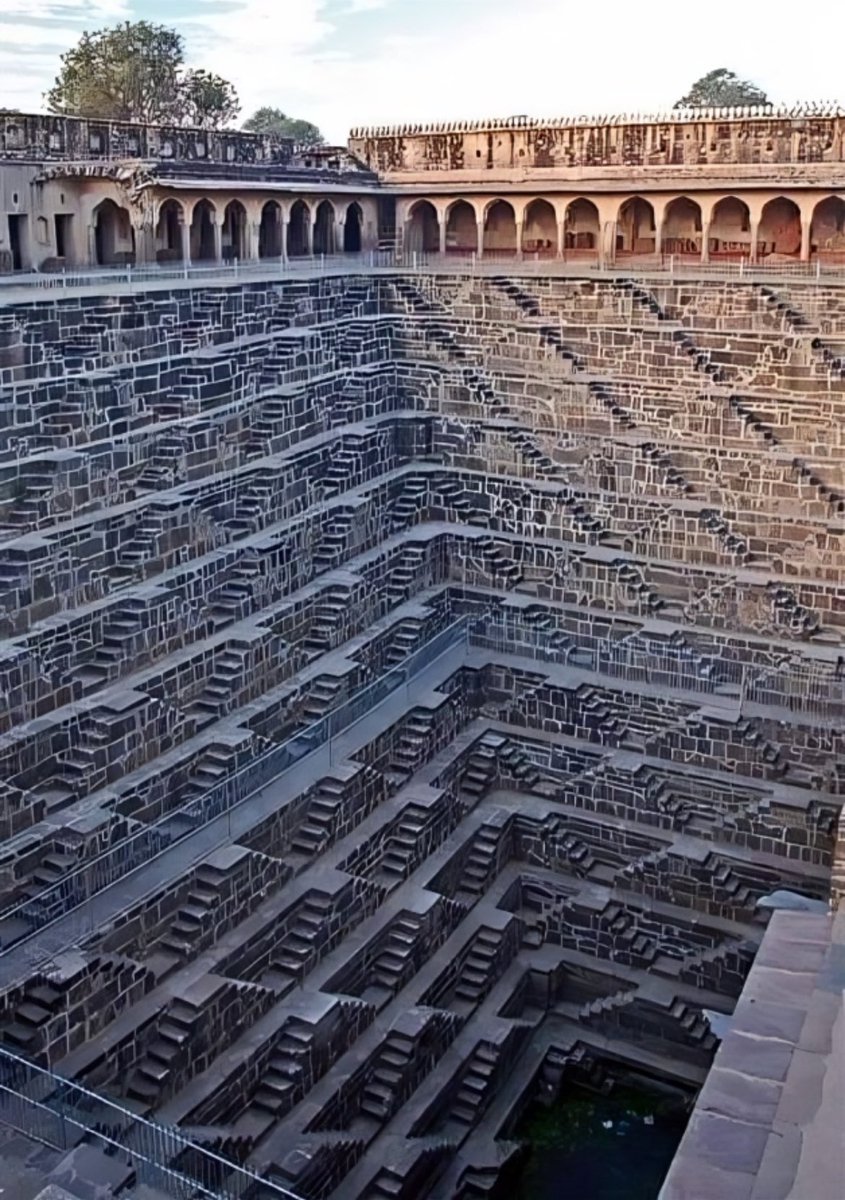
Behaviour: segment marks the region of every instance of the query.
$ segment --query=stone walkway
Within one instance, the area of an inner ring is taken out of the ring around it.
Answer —
[[[834,915],[822,912],[775,911],[731,1021],[731,1027],[720,1048],[658,1200],[843,1200],[845,1186],[845,909]]]

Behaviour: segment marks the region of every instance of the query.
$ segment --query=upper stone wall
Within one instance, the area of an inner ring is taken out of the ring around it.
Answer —
[[[842,163],[845,109],[803,106],[793,108],[701,109],[648,116],[629,114],[608,117],[541,120],[523,117],[487,122],[467,122],[353,129],[348,148],[372,168],[389,175],[427,171],[474,172],[483,169],[696,167],[781,164]]]
[[[293,139],[229,130],[215,130],[118,122],[51,115],[0,112],[0,158],[31,162],[127,160],[182,161],[233,164],[271,163],[284,164],[293,163],[295,148]]]

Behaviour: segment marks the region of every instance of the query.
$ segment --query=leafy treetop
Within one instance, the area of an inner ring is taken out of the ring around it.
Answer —
[[[243,130],[255,133],[273,134],[293,139],[299,146],[307,148],[324,145],[324,138],[317,126],[307,121],[289,117],[279,108],[265,106],[258,109],[243,125]]]
[[[126,22],[113,27],[83,34],[78,44],[61,56],[61,72],[45,98],[52,113],[103,119],[166,124],[189,124],[215,128],[233,120],[241,109],[232,83],[206,71],[187,69],[184,64],[184,41],[175,30],[146,21]]]
[[[741,79],[733,72],[725,68],[719,68],[709,72],[693,84],[689,92],[674,104],[675,109],[690,107],[733,107],[755,105],[767,105],[769,101],[765,93],[753,83]]]

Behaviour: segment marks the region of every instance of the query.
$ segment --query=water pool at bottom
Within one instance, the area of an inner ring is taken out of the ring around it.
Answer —
[[[528,1109],[513,1135],[529,1145],[529,1154],[514,1193],[514,1200],[656,1200],[689,1116],[683,1098],[627,1087],[614,1089],[610,1095],[601,1095],[577,1086],[569,1086],[551,1106],[535,1104]]]

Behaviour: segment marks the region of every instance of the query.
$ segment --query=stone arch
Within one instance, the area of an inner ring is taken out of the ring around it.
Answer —
[[[193,209],[190,232],[191,261],[214,261],[216,257],[216,241],[215,226],[217,215],[215,206],[207,199],[202,199],[195,204]]]
[[[165,201],[160,207],[155,234],[156,258],[159,262],[181,261],[183,257],[182,230],[185,220],[184,208],[178,200],[172,198]]]
[[[485,254],[494,253],[512,255],[517,251],[516,215],[513,206],[507,200],[495,199],[486,207],[483,226],[483,246]]]
[[[313,236],[314,242],[313,253],[317,254],[332,255],[335,251],[335,211],[333,205],[327,200],[322,200],[318,205],[316,211]]]
[[[406,229],[406,247],[409,252],[420,252],[433,253],[439,251],[440,239],[440,220],[435,206],[429,200],[419,200],[410,208]],[[473,234],[475,239],[475,218],[472,214]]]
[[[738,197],[729,196],[721,199],[714,205],[711,216],[709,235],[709,252],[711,257],[727,260],[751,256],[750,211],[748,205]]]
[[[347,206],[344,225],[343,246],[344,253],[357,253],[361,251],[362,245],[363,214],[360,205],[356,202],[352,202]]]
[[[794,201],[782,196],[768,201],[763,207],[757,233],[757,254],[759,258],[772,256],[796,258],[800,256],[802,235],[802,221],[800,209]]]
[[[242,260],[248,256],[247,217],[246,209],[240,200],[233,199],[225,206],[222,231],[222,253],[224,261]]]
[[[94,241],[95,259],[96,265],[126,265],[135,261],[135,238],[129,212],[126,208],[119,206],[111,199],[105,199],[98,204],[93,213]]]
[[[681,196],[674,199],[668,203],[664,212],[662,234],[662,251],[674,255],[700,257],[702,246],[702,210],[698,203],[685,196]]]
[[[624,202],[620,207],[617,218],[616,247],[617,252],[625,255],[654,254],[656,247],[656,229],[654,209],[648,201],[638,196],[634,196]]]
[[[812,252],[824,257],[841,259],[845,257],[845,200],[838,196],[829,196],[817,204],[813,210],[810,239]]]
[[[446,218],[446,250],[464,253],[477,251],[477,221],[475,209],[467,200],[457,200],[449,207]]]
[[[598,208],[593,202],[585,198],[579,198],[567,204],[564,233],[564,247],[567,252],[573,252],[593,256],[599,251],[600,222]]]
[[[310,239],[311,215],[309,207],[302,199],[294,202],[290,210],[287,233],[287,257],[296,257],[310,254]]]
[[[282,212],[280,204],[274,200],[269,200],[262,206],[259,228],[259,235],[258,250],[259,258],[280,258],[283,252],[282,241]]]
[[[553,206],[547,199],[538,198],[528,203],[524,214],[522,236],[522,248],[524,252],[547,257],[556,255],[557,249],[557,215]]]

